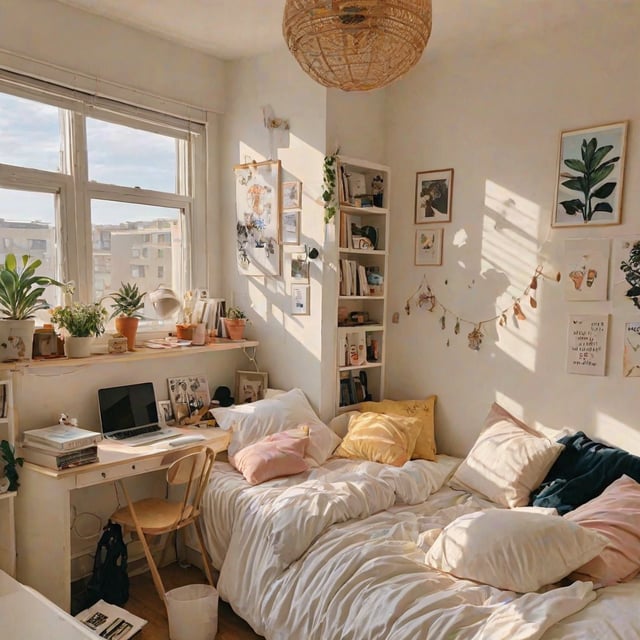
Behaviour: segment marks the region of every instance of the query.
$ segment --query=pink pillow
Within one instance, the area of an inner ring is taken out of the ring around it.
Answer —
[[[640,484],[628,476],[623,475],[595,498],[564,515],[564,518],[601,533],[608,537],[610,542],[600,554],[576,570],[570,577],[579,580],[589,580],[605,586],[629,580],[640,571]]]
[[[243,474],[249,484],[256,485],[276,477],[292,475],[308,470],[309,466],[304,457],[307,446],[309,442],[308,427],[300,427],[272,434],[250,445],[245,447],[229,458],[230,463]]]

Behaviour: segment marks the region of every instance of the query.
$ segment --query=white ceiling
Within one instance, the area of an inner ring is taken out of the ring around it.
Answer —
[[[281,29],[284,0],[59,0],[64,3],[155,34],[225,60],[229,60],[263,54],[284,46]],[[616,5],[630,4],[638,0],[433,0],[433,29],[426,56],[433,57],[455,51],[468,51],[519,38],[534,32],[558,28],[587,13],[615,11]]]

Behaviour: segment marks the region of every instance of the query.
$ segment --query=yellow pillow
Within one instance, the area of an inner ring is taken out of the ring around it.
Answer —
[[[421,429],[416,442],[415,449],[411,457],[415,459],[435,460],[436,452],[436,447],[434,429],[434,409],[437,396],[433,395],[423,400],[404,400],[398,401],[386,399],[380,402],[364,402],[360,404],[360,411],[370,411],[378,413],[398,415],[418,418],[421,422]]]
[[[364,412],[353,415],[349,422],[348,432],[334,453],[335,456],[353,459],[363,459],[397,466],[401,466],[410,459],[417,438],[422,426],[420,419],[405,416],[389,415],[371,412]]]

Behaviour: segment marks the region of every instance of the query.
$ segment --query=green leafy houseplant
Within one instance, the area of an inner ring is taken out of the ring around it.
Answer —
[[[51,312],[51,321],[60,327],[65,329],[71,336],[78,337],[89,337],[93,336],[97,337],[104,333],[105,329],[105,323],[107,319],[107,311],[98,303],[83,303],[77,302],[70,306],[64,307],[57,306]]]
[[[589,140],[583,139],[581,147],[581,159],[575,158],[564,159],[564,164],[579,175],[561,173],[561,177],[569,178],[560,184],[570,190],[579,192],[583,195],[584,199],[577,198],[560,202],[567,215],[575,215],[580,212],[585,223],[591,221],[594,215],[599,212],[611,213],[613,209],[608,202],[598,202],[594,204],[593,200],[604,200],[612,194],[618,184],[614,181],[602,183],[613,171],[616,163],[620,160],[619,156],[604,160],[613,148],[613,145],[606,145],[599,147],[595,137]]]
[[[245,313],[239,307],[231,306],[227,311],[226,316],[224,319],[225,328],[230,339],[235,340],[242,340],[244,335],[245,326],[249,321]]]
[[[113,300],[111,307],[113,311],[110,317],[114,318],[118,316],[141,318],[142,316],[138,311],[144,307],[144,297],[147,292],[140,292],[137,283],[121,283],[120,288],[116,291],[111,293],[107,296]]]
[[[238,307],[230,307],[227,311],[226,317],[229,319],[243,319],[247,320],[246,314]]]
[[[322,196],[325,211],[324,218],[324,223],[329,223],[334,217],[336,213],[336,190],[337,168],[337,160],[339,149],[334,154],[325,156],[323,166],[323,191]]]
[[[7,440],[2,440],[0,443],[0,455],[4,462],[4,473],[9,482],[8,491],[16,491],[19,486],[19,480],[17,468],[18,466],[22,466],[24,461],[23,458],[15,456],[15,450]]]

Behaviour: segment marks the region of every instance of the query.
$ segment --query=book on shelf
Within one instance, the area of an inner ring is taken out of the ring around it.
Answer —
[[[7,384],[0,384],[0,419],[8,418],[8,411]]]
[[[96,444],[102,440],[102,434],[97,432],[68,425],[58,424],[53,426],[32,430],[28,430],[23,433],[23,439],[25,444],[43,445],[50,448],[65,451],[79,449]]]
[[[28,462],[56,470],[62,470],[88,464],[99,462],[97,445],[89,446],[80,449],[60,451],[42,449],[24,443],[21,449],[22,458]]]

